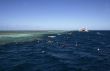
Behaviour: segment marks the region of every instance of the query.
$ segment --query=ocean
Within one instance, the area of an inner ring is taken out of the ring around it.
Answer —
[[[66,31],[68,32],[58,33],[50,33],[52,34],[47,33],[42,35],[43,36],[39,38],[41,39],[34,39],[30,41],[20,42],[22,41],[16,42],[9,42],[5,44],[0,45],[0,71],[110,71],[110,31],[94,31],[86,32],[70,31]],[[23,37],[26,36],[30,37],[30,35],[26,35],[26,32],[25,34],[19,35],[18,36],[14,35],[15,36],[20,39],[22,37],[18,37],[21,36]],[[13,37],[12,35],[7,37],[10,38],[9,39]],[[25,40],[32,39],[30,38],[26,38]],[[12,39],[16,40],[16,38],[15,37]],[[2,34],[2,40],[4,39]],[[38,37],[33,37],[36,38]],[[8,36],[4,36],[6,37]],[[10,41],[12,41],[11,39]]]

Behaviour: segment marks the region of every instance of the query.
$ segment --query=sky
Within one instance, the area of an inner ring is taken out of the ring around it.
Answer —
[[[0,0],[0,30],[77,30],[83,27],[85,27],[92,30],[110,30],[110,0]]]

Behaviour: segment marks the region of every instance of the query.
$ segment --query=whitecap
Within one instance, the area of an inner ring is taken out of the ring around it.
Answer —
[[[50,38],[55,38],[57,36],[47,36]]]

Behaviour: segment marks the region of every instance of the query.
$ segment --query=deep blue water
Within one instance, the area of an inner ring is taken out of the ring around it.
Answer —
[[[81,32],[74,32],[70,31],[72,32],[67,32],[63,34],[51,34],[53,36],[53,35],[57,37],[53,38],[50,38],[48,37],[50,34],[44,35],[44,37],[42,37],[42,40],[35,40],[31,42],[12,43],[7,44],[3,45],[0,46],[0,71],[110,71],[110,31],[99,31]]]

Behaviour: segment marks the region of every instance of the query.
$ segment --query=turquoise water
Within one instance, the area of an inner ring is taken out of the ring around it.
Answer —
[[[31,41],[36,39],[40,39],[44,34],[50,34],[57,33],[61,33],[65,31],[3,31],[1,32],[0,33],[0,45],[9,43],[14,42],[20,42]]]

